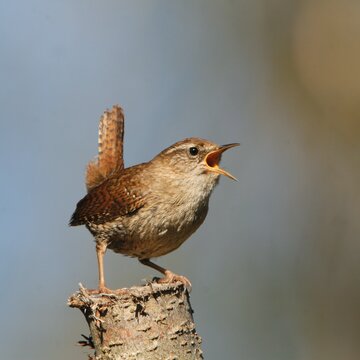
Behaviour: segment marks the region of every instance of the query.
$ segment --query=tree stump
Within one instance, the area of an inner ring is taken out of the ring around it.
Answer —
[[[89,325],[91,336],[91,341],[95,349],[95,360],[133,359],[140,360],[157,359],[162,360],[203,359],[201,348],[201,338],[196,332],[192,315],[193,311],[190,304],[188,292],[182,283],[160,284],[153,282],[146,285],[117,290],[110,294],[91,294],[81,286],[79,290],[68,299],[68,306],[81,309]]]

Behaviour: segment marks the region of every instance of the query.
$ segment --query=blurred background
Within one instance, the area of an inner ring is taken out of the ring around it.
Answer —
[[[117,104],[123,106],[126,115],[125,158],[127,166],[148,160],[165,147],[185,137],[198,136],[220,143],[241,142],[241,148],[227,152],[222,165],[239,179],[238,184],[223,177],[213,196],[205,225],[177,251],[155,261],[190,278],[193,284],[191,299],[206,359],[289,360],[354,360],[360,358],[360,70],[360,2],[356,0],[266,0],[173,2],[155,1],[14,1],[0,2],[0,118],[1,201],[0,206],[1,240],[0,267],[2,323],[0,334],[1,357],[5,359],[86,359],[88,351],[75,344],[89,330],[80,311],[66,307],[67,297],[78,288],[79,281],[88,287],[97,287],[97,269],[93,238],[84,227],[69,228],[67,224],[77,202],[85,193],[84,179],[85,165],[97,154],[97,130],[99,118],[105,109]],[[116,288],[139,284],[157,274],[134,260],[108,252],[104,261],[109,287]]]

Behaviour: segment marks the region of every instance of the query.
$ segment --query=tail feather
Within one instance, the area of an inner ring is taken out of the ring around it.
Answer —
[[[107,178],[115,171],[124,169],[123,154],[124,119],[124,114],[122,108],[116,104],[110,111],[105,111],[100,120],[98,136],[98,156],[96,160],[89,162],[86,173],[86,186],[88,191],[97,186]]]

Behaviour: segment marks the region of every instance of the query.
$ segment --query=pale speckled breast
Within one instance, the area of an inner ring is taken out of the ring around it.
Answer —
[[[120,217],[114,221],[99,225],[89,224],[88,227],[95,237],[97,241],[101,242],[105,241],[108,248],[114,251],[125,255],[142,259],[162,256],[176,249],[198,229],[205,219],[208,211],[208,198],[196,204],[197,205],[193,207],[178,205],[174,209],[174,204],[168,207],[163,205],[142,208],[134,215]]]

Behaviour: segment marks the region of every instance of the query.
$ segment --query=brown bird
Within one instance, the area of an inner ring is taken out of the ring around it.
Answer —
[[[122,161],[117,161],[112,172],[105,170],[105,178],[95,165],[90,170],[95,176],[87,176],[88,194],[78,203],[70,222],[70,226],[85,225],[95,238],[99,272],[99,292],[107,292],[103,266],[103,257],[107,248],[119,253],[136,258],[143,264],[152,267],[165,275],[159,282],[181,281],[190,287],[189,280],[151,262],[151,258],[162,256],[176,249],[198,229],[207,215],[210,196],[221,174],[236,180],[231,174],[219,167],[222,152],[240,144],[236,143],[219,146],[212,142],[198,138],[188,138],[172,145],[161,152],[150,161],[124,169]],[[122,137],[123,131],[114,131],[121,135],[121,140],[116,146],[122,157]],[[103,154],[99,145],[99,165]],[[118,118],[123,118],[121,113]],[[121,128],[123,123],[119,122]]]

